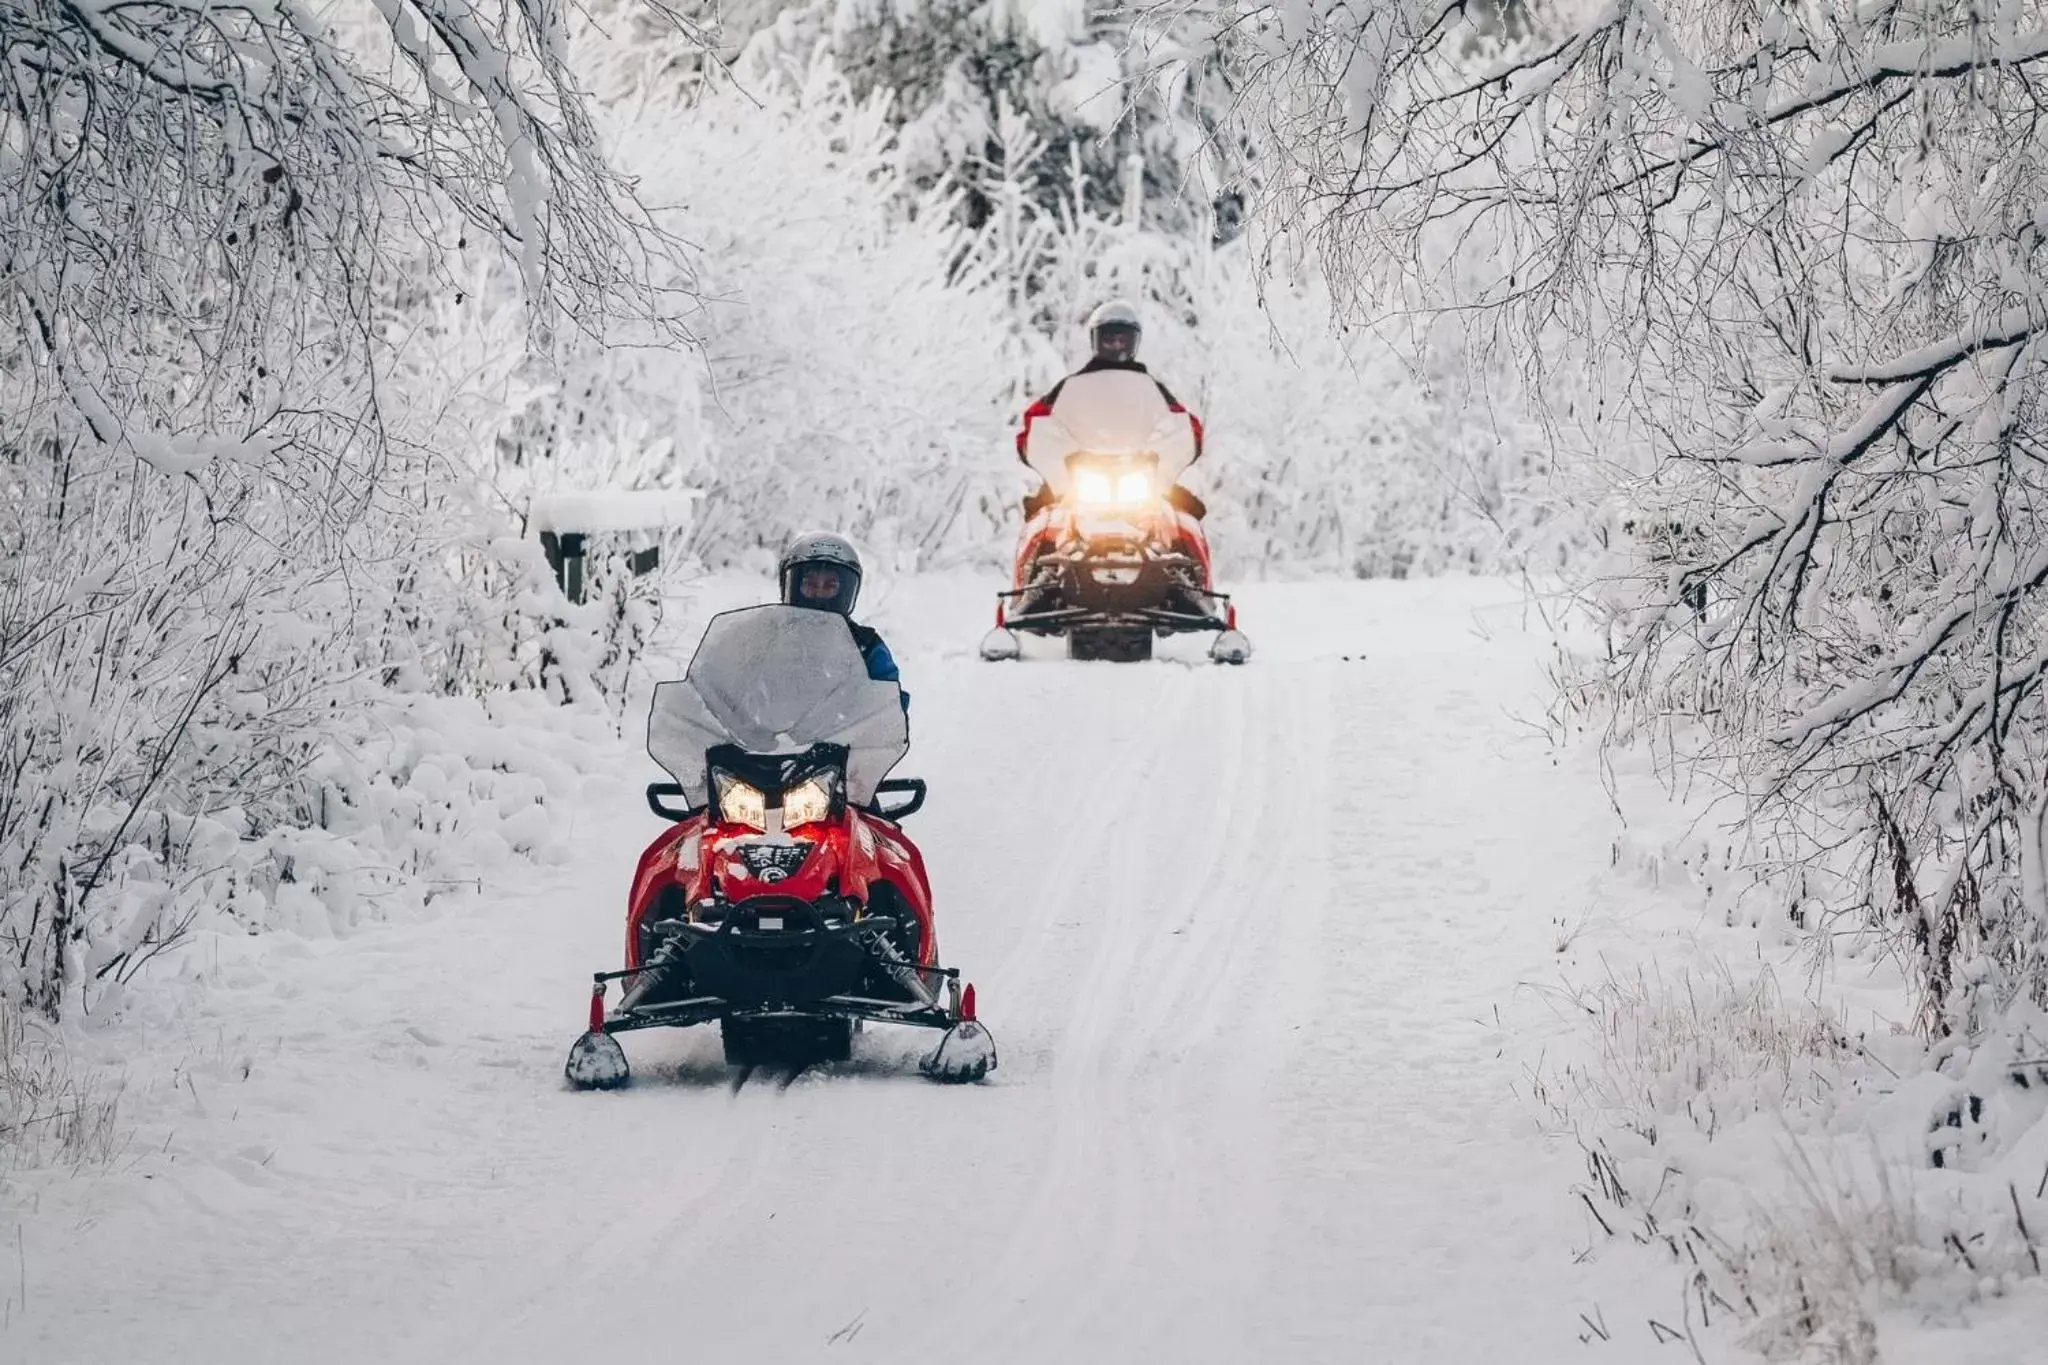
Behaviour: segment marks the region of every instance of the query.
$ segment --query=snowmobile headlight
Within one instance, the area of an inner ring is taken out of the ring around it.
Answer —
[[[815,775],[784,791],[782,795],[783,827],[787,829],[825,820],[830,813],[832,798],[831,784],[824,775]]]
[[[1076,495],[1080,503],[1094,505],[1111,503],[1115,497],[1115,488],[1109,475],[1101,470],[1083,469],[1076,472],[1074,485]]]
[[[755,787],[728,773],[714,772],[720,818],[727,822],[746,825],[757,830],[766,830],[766,804],[764,794]]]
[[[1135,503],[1147,500],[1151,493],[1151,482],[1149,476],[1141,471],[1126,472],[1119,478],[1117,486],[1117,500],[1124,503]]]

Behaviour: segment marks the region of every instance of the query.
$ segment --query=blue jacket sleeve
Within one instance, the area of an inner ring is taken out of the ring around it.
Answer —
[[[865,654],[865,660],[870,678],[874,680],[896,682],[901,687],[900,670],[887,645],[878,638]],[[909,708],[909,695],[907,691],[902,691],[902,702],[906,715]]]

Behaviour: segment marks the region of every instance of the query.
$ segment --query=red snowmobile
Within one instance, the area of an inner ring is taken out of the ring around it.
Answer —
[[[909,747],[900,685],[871,679],[844,616],[770,604],[714,617],[683,679],[656,687],[649,722],[648,753],[676,780],[648,786],[649,807],[675,824],[642,853],[629,896],[624,970],[595,973],[588,1030],[573,1045],[564,1074],[577,1089],[613,1088],[627,1083],[629,1066],[615,1035],[637,1029],[719,1023],[729,1065],[797,1065],[848,1058],[855,1029],[869,1023],[906,1025],[943,1031],[920,1068],[937,1081],[978,1081],[997,1065],[993,1040],[976,1018],[974,989],[939,961],[930,887],[920,855],[897,823],[923,805],[925,783],[886,777]],[[605,1009],[607,984],[625,983],[617,1007]]]
[[[1209,655],[1217,662],[1240,664],[1250,657],[1251,641],[1236,628],[1236,612],[1227,595],[1215,592],[1200,502],[1174,481],[1195,460],[1196,438],[1188,413],[1165,402],[1153,381],[1141,374],[1107,371],[1068,378],[1048,411],[1036,411],[1020,440],[1020,455],[1045,482],[1044,504],[1026,518],[1009,590],[999,593],[995,628],[983,640],[980,653],[989,661],[1016,659],[1021,651],[1018,633],[1065,636],[1070,659],[1136,661],[1150,658],[1154,636],[1217,631]]]

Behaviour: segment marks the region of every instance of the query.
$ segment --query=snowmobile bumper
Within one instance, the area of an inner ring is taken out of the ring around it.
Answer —
[[[1228,627],[1229,597],[1200,587],[1207,575],[1194,559],[1180,553],[1160,553],[1132,545],[1052,555],[1037,561],[1033,582],[998,594],[1003,604],[1002,625],[1010,630],[1054,635],[1073,628],[1146,628],[1162,633],[1221,630]]]
[[[896,921],[884,917],[854,918],[854,905],[829,900],[815,904],[797,897],[761,896],[724,904],[718,923],[678,922],[669,927],[667,950],[649,958],[675,965],[666,973],[643,973],[627,992],[627,1004],[658,1001],[669,977],[686,977],[696,994],[722,999],[739,1008],[787,1006],[856,992],[877,954]],[[930,988],[912,971],[889,976],[909,999],[931,998]]]
[[[898,1024],[949,1030],[958,1021],[940,1006],[916,1007],[850,996],[822,999],[791,1007],[735,1006],[732,1002],[709,996],[644,1008],[614,1010],[604,1016],[601,1032],[610,1035],[648,1028],[685,1027],[725,1020],[829,1019]]]
[[[1165,634],[1228,630],[1228,596],[1223,594],[1183,594],[1195,598],[1195,602],[1151,605],[1136,603],[1081,604],[1059,601],[1024,612],[1005,610],[1004,626],[1007,631],[1056,636],[1075,629],[1120,628],[1142,628]],[[1043,599],[1048,595],[1045,588],[1007,590],[998,595],[1008,604],[1028,596]],[[985,647],[983,657],[1015,657],[990,655]]]
[[[981,657],[992,662],[1019,657],[1019,633],[1068,637],[1070,657],[1130,661],[1150,658],[1150,637],[1199,632],[1231,632],[1236,622],[1230,596],[1207,589],[1207,568],[1186,553],[1161,551],[1136,541],[1117,540],[1045,554],[1032,562],[1025,585],[998,593],[998,627],[981,643]],[[1220,661],[1241,662],[1241,653],[1233,648],[1212,656]]]
[[[573,1045],[564,1076],[577,1089],[611,1089],[625,1084],[630,1073],[616,1034],[651,1028],[679,1028],[719,1022],[725,1035],[727,1060],[735,1064],[844,1059],[845,1041],[856,1023],[898,1024],[945,1031],[939,1046],[920,1065],[926,1075],[942,1081],[979,1080],[996,1066],[993,1041],[974,1017],[972,985],[962,990],[958,969],[910,964],[886,938],[895,922],[876,915],[845,925],[761,929],[761,919],[780,919],[794,904],[759,898],[770,905],[744,916],[730,912],[719,926],[677,925],[666,943],[643,967],[594,974],[590,1027]],[[861,993],[861,985],[877,980],[874,968],[903,991],[897,999]],[[613,980],[628,983],[618,1009],[603,1008],[605,989]],[[664,975],[684,977],[689,987],[681,994],[663,993]]]

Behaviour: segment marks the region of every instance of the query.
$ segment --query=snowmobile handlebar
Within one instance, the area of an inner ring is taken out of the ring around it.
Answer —
[[[876,789],[876,799],[871,808],[874,813],[893,822],[898,821],[922,808],[927,794],[927,783],[922,779],[906,779],[888,778],[878,783]],[[908,793],[911,799],[899,806],[885,807],[881,800],[882,796],[896,793]]]
[[[657,782],[648,784],[646,791],[647,804],[654,814],[668,821],[679,823],[694,816],[703,808],[699,807],[688,807],[678,810],[663,804],[662,797],[684,797],[684,792],[680,784],[669,782]]]

